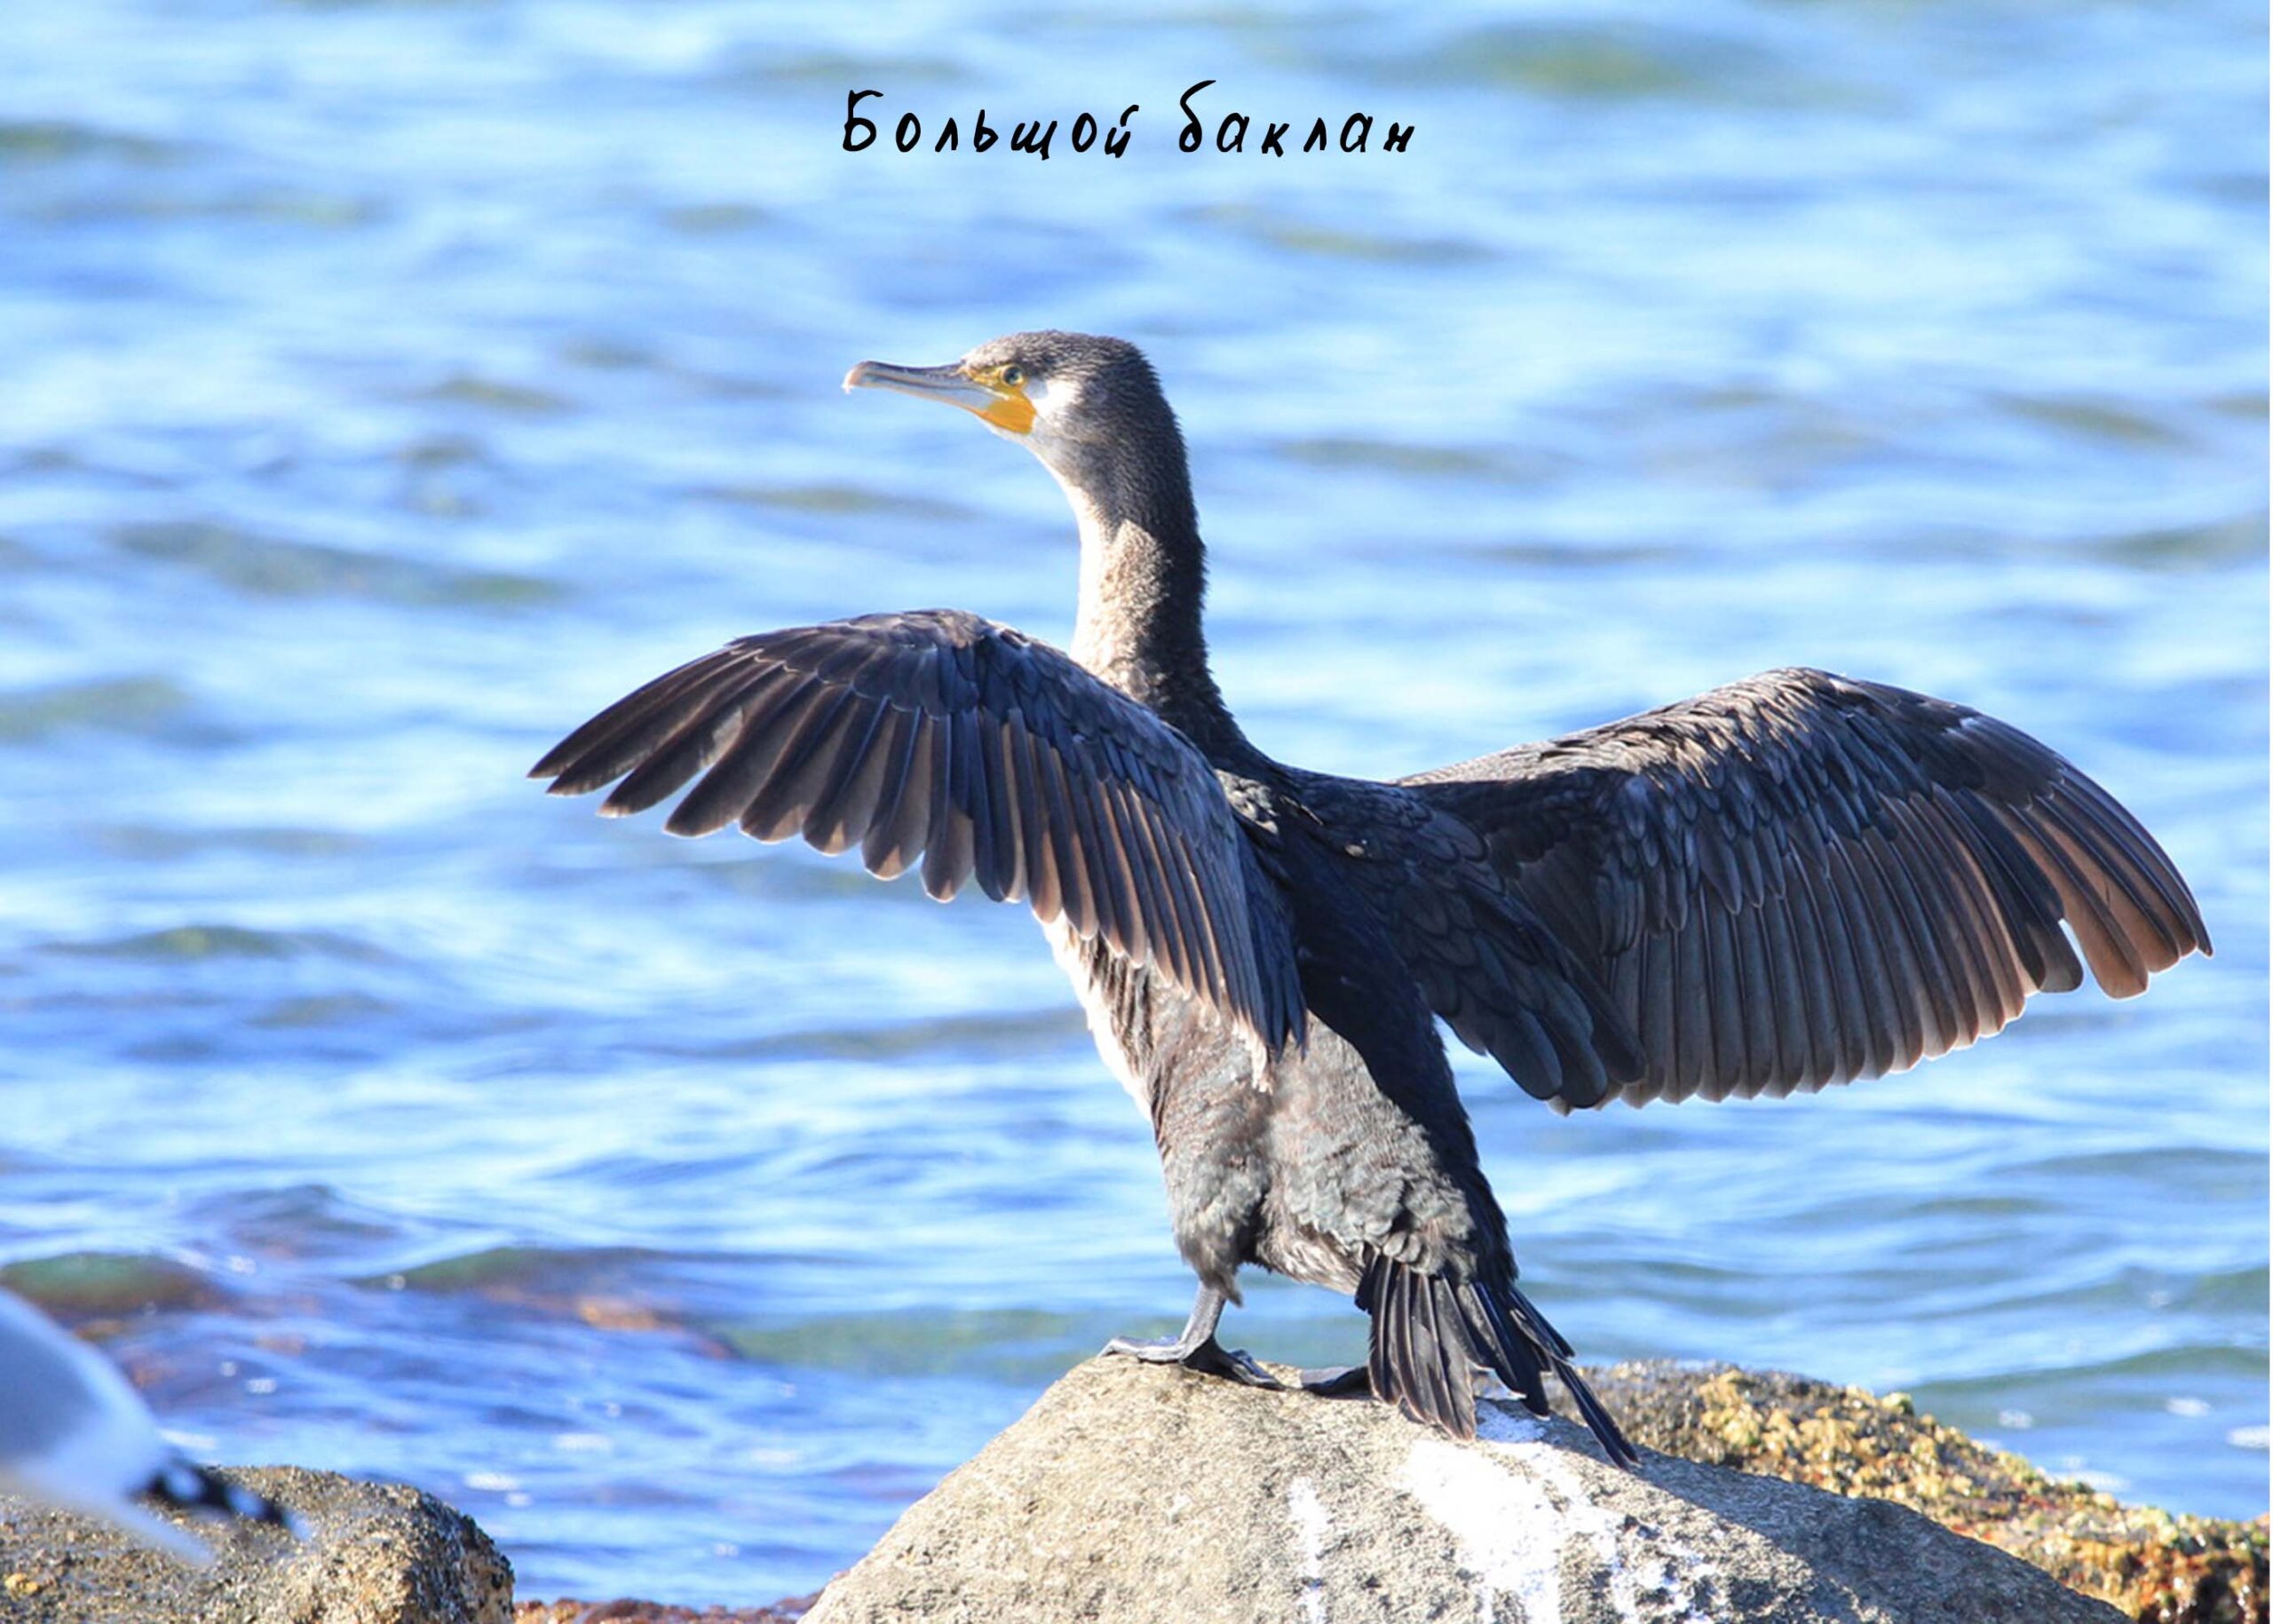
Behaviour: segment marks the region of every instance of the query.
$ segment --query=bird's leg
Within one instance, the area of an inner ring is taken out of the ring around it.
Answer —
[[[1215,1333],[1228,1298],[1221,1289],[1203,1282],[1199,1288],[1192,1309],[1182,1333],[1171,1339],[1146,1340],[1116,1337],[1105,1345],[1104,1353],[1125,1355],[1150,1363],[1172,1363],[1256,1387],[1277,1388],[1281,1385],[1244,1351],[1225,1350],[1216,1340]]]

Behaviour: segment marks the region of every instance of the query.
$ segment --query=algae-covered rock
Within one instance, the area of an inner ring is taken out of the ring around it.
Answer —
[[[1915,1412],[1909,1400],[1784,1374],[1651,1361],[1593,1372],[1594,1383],[1635,1442],[1694,1461],[1767,1474],[1841,1494],[1875,1496],[1918,1510],[1954,1531],[2010,1552],[2082,1592],[2105,1599],[2143,1624],[2268,1624],[2268,1525],[2174,1514],[2123,1503],[2079,1483],[2054,1481],[2019,1456],[1995,1450]]]

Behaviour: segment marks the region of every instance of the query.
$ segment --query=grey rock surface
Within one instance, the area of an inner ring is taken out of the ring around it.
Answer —
[[[1092,1360],[1055,1384],[1027,1414],[905,1514],[868,1557],[827,1588],[805,1624],[923,1620],[989,1624],[1267,1620],[1313,1624],[1454,1620],[1495,1624],[2111,1624],[2124,1615],[2060,1585],[2036,1568],[1895,1505],[1647,1453],[1639,1476],[1610,1467],[1580,1427],[1487,1402],[1479,1440],[1459,1444],[1414,1426],[1380,1404],[1265,1391],[1125,1360]]]
[[[204,1522],[176,1517],[211,1545],[218,1560],[205,1568],[193,1567],[142,1545],[107,1525],[0,1496],[0,1624],[511,1624],[512,1581],[511,1565],[471,1520],[433,1497],[403,1485],[367,1483],[293,1467],[223,1472],[295,1511],[310,1527],[305,1543],[273,1527]]]

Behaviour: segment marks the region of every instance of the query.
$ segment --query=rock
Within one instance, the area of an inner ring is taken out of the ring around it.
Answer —
[[[2268,1529],[2265,1518],[2250,1523],[2181,1515],[2124,1503],[2080,1484],[2051,1480],[2022,1458],[1991,1448],[1915,1411],[1906,1395],[1883,1396],[1784,1374],[1651,1361],[1596,1370],[1591,1380],[1635,1442],[1694,1461],[1769,1474],[1844,1494],[1869,1494],[1917,1509],[1960,1533],[2007,1549],[2079,1591],[2110,1601],[2130,1618],[2157,1624],[2268,1624]]]
[[[1485,1403],[1485,1438],[1461,1445],[1422,1430],[1381,1405],[1255,1390],[1123,1359],[1083,1364],[1046,1392],[1026,1415],[904,1515],[868,1557],[827,1588],[805,1624],[917,1620],[986,1624],[1266,1620],[1315,1624],[1474,1619],[1497,1624],[2112,1624],[2123,1616],[2023,1562],[1896,1505],[1650,1454],[1639,1476],[1609,1467],[1580,1427]]]
[[[221,1472],[297,1512],[311,1529],[305,1543],[273,1527],[179,1520],[204,1535],[218,1558],[210,1568],[194,1568],[136,1542],[107,1525],[0,1496],[0,1619],[16,1624],[511,1624],[512,1578],[509,1563],[471,1520],[433,1497],[403,1485],[367,1483],[293,1467]]]
[[[817,1597],[788,1598],[770,1607],[749,1609],[718,1607],[697,1609],[624,1597],[599,1604],[570,1599],[517,1604],[514,1615],[515,1624],[798,1624]]]

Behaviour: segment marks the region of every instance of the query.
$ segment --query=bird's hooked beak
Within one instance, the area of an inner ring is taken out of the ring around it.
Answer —
[[[1021,436],[1033,430],[1036,408],[1020,384],[1005,382],[1000,376],[971,375],[960,362],[934,367],[909,367],[865,360],[854,366],[843,378],[843,389],[882,388],[954,405],[973,413],[994,427]]]

